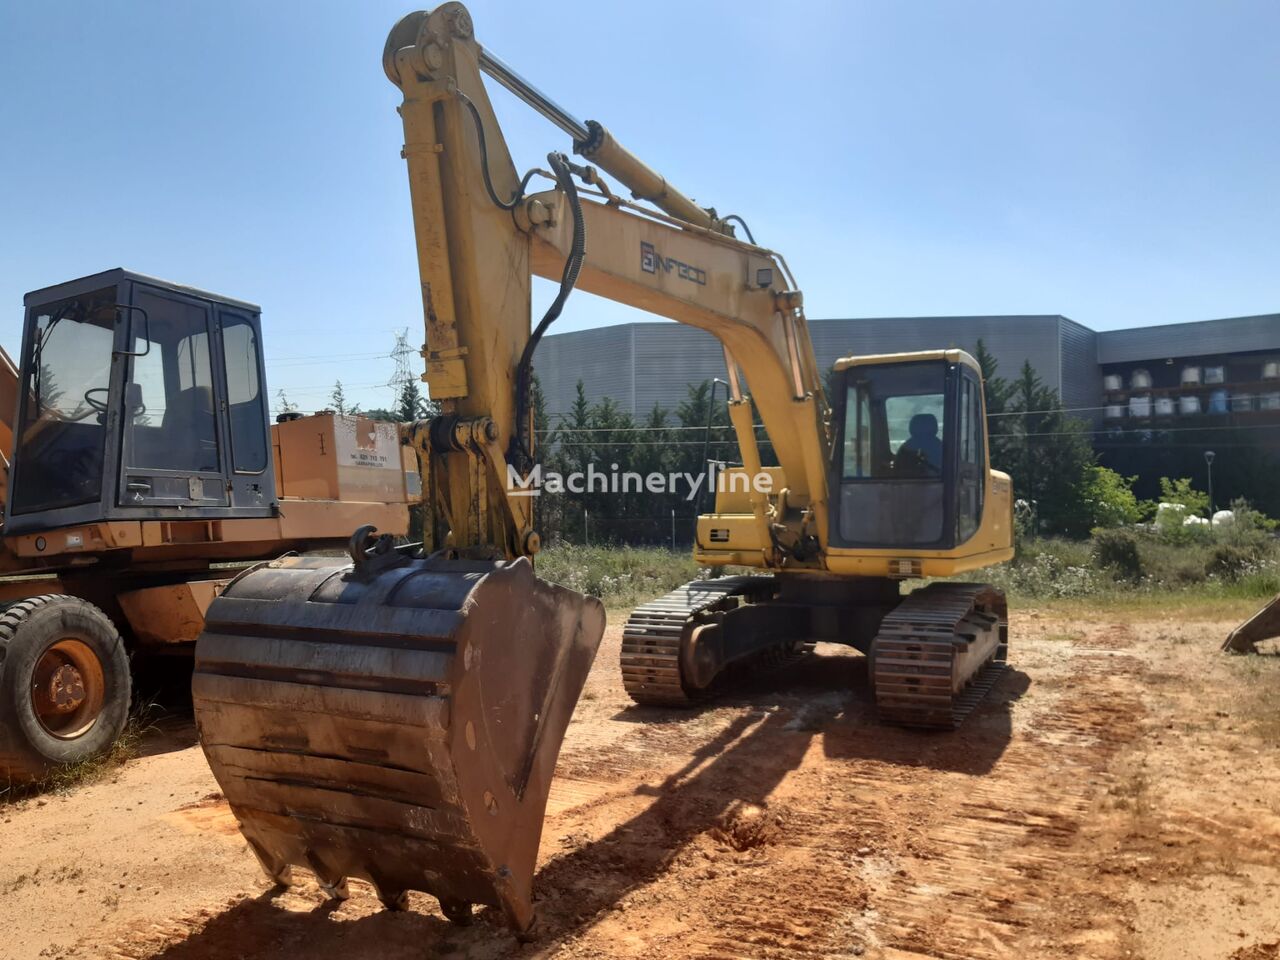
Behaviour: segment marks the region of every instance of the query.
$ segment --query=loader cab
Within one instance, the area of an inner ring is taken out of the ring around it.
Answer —
[[[276,507],[258,307],[118,269],[28,294],[19,376],[19,397],[5,518],[5,534],[109,520],[182,520],[269,517]]]
[[[833,459],[831,488],[836,494],[829,539],[836,547],[905,550],[947,550],[961,545],[975,534],[981,524],[987,474],[984,414],[981,375],[975,361],[960,350],[845,359],[835,365],[839,393],[833,399],[838,438]]]

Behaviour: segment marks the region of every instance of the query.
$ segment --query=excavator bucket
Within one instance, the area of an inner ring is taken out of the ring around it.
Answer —
[[[1227,638],[1222,647],[1224,651],[1240,653],[1258,653],[1257,644],[1262,641],[1280,636],[1280,593],[1263,606],[1251,617],[1235,629]]]
[[[390,555],[368,564],[340,565],[333,558],[287,557],[243,574],[211,605],[197,646],[193,693],[201,744],[246,839],[271,878],[288,884],[293,865],[311,870],[329,896],[344,897],[350,876],[370,881],[387,907],[402,907],[407,890],[436,895],[448,919],[466,923],[473,903],[498,906],[518,932],[532,924],[531,886],[548,792],[562,739],[599,644],[605,620],[601,602],[536,578],[529,561],[472,561]]]

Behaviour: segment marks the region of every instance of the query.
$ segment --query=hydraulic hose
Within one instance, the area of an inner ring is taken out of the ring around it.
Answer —
[[[581,203],[573,177],[573,165],[563,153],[550,153],[548,162],[559,186],[566,195],[573,217],[573,233],[570,251],[563,270],[559,289],[556,296],[533,331],[523,350],[516,372],[516,426],[509,460],[514,460],[518,469],[524,472],[532,468],[534,461],[530,439],[530,415],[532,376],[532,359],[537,346],[545,332],[560,315],[566,302],[576,283],[585,255],[585,225]]]

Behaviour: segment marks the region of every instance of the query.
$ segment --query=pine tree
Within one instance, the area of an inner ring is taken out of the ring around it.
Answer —
[[[348,410],[343,386],[341,380],[337,380],[331,393],[330,400],[330,404],[333,410],[339,414],[348,414]]]
[[[1019,378],[1010,384],[996,384],[997,396],[1002,389],[1006,410],[1000,436],[1003,461],[994,465],[1011,470],[1016,496],[1035,503],[1037,517],[1045,531],[1081,537],[1089,532],[1092,515],[1088,502],[1096,459],[1085,422],[1066,415],[1057,392],[1043,384],[1028,361],[1024,363]],[[998,444],[992,440],[993,459]]]
[[[428,414],[428,404],[422,396],[417,380],[410,379],[403,382],[398,399],[397,413],[400,420],[407,423],[416,421],[425,418]]]

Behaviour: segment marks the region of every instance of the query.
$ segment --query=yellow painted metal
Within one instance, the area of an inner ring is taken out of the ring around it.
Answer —
[[[834,371],[841,372],[854,367],[890,363],[902,363],[940,360],[965,365],[981,376],[981,368],[976,359],[963,350],[955,348],[883,354],[873,354],[853,356],[838,359],[833,365]]]
[[[607,129],[598,124],[592,124],[589,141],[574,144],[578,152],[626,185],[636,199],[649,201],[672,216],[701,227],[727,232],[723,221],[717,219],[714,211],[700,207],[618,142]]]
[[[425,355],[430,396],[440,402],[444,417],[487,418],[497,433],[484,441],[506,450],[515,431],[515,376],[518,359],[529,337],[531,303],[528,237],[514,227],[511,213],[492,204],[484,184],[485,169],[499,198],[514,197],[520,185],[479,72],[479,48],[471,33],[470,18],[462,4],[448,3],[430,12],[406,16],[389,37],[383,63],[388,76],[403,92],[402,116],[426,330]],[[438,492],[428,509],[444,513],[453,545],[462,548],[489,546],[508,557],[525,555],[523,534],[532,528],[531,500],[507,498],[480,449],[465,443],[433,468],[440,451],[428,456],[427,437],[417,438],[424,489]],[[473,104],[484,129],[488,154],[482,167],[479,139],[467,101]]]

